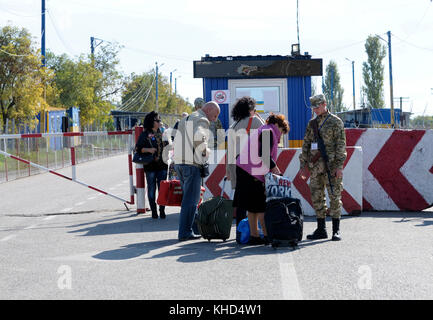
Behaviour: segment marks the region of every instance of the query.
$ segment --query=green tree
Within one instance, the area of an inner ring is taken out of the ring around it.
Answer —
[[[433,116],[418,116],[413,119],[410,120],[411,127],[418,128],[433,128]]]
[[[55,71],[55,85],[61,91],[55,104],[60,104],[66,108],[73,107],[78,107],[80,110],[80,120],[82,125],[87,125],[95,123],[111,124],[112,120],[110,116],[110,111],[115,108],[115,101],[123,87],[123,76],[117,69],[119,61],[117,57],[118,51],[116,46],[108,45],[97,49],[99,53],[93,57],[82,55],[74,61],[65,54],[57,56],[50,52],[47,55],[47,64],[51,69]]]
[[[148,112],[156,109],[156,82],[155,71],[153,68],[152,70],[139,75],[133,74],[128,78],[124,91],[122,93],[122,102],[119,109],[127,111]],[[181,114],[182,112],[186,112],[190,113],[193,109],[191,104],[178,95],[173,93],[170,94],[170,86],[167,77],[160,75],[158,77],[158,112],[169,114]]]
[[[118,69],[120,61],[118,55],[122,47],[116,43],[107,42],[97,48],[95,56],[90,56],[90,60],[92,61],[93,65],[102,75],[95,89],[96,95],[101,99],[107,100],[114,104],[125,84],[123,74]]]
[[[339,112],[347,110],[343,104],[343,98],[344,90],[341,85],[340,81],[340,77],[337,66],[336,61],[335,63],[332,59],[326,67],[323,89],[323,92],[325,96],[328,103],[328,107],[334,112]]]
[[[0,31],[0,116],[2,123],[2,131],[5,131],[6,123],[8,119],[14,119],[16,123],[24,123],[34,127],[36,120],[36,115],[42,110],[46,109],[48,105],[43,97],[49,97],[57,95],[57,91],[55,87],[50,85],[54,74],[49,70],[41,66],[41,57],[38,51],[32,44],[30,33],[24,28],[20,28],[12,26],[5,26]]]
[[[384,67],[382,62],[386,55],[386,51],[385,46],[381,44],[379,38],[376,36],[369,36],[366,41],[365,48],[368,58],[367,62],[363,62],[363,78],[365,86],[363,86],[362,90],[365,96],[367,107],[376,108],[382,108],[385,106],[383,93],[384,79]]]

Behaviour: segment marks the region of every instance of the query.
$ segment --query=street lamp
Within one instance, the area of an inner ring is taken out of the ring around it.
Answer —
[[[175,79],[175,96],[177,93],[177,79],[182,77],[180,76],[176,78]]]
[[[174,70],[170,72],[170,95],[172,92],[172,74],[176,71],[178,70],[176,69],[174,69]]]
[[[351,62],[352,66],[352,73],[353,89],[353,107],[354,111],[356,109],[355,98],[355,86],[354,69],[354,63],[356,62],[349,60],[351,59],[345,58],[347,61]]]
[[[156,80],[155,78],[156,82],[156,111],[157,113],[159,108],[158,103],[158,75],[159,71],[158,64],[156,61]],[[159,66],[161,67],[165,64],[163,63]]]
[[[391,125],[393,129],[394,127],[394,110],[393,87],[392,70],[392,66],[391,47],[391,33],[389,30],[387,33],[388,39],[388,41],[384,40],[383,38],[376,34],[376,38],[377,37],[385,42],[387,42],[388,47],[389,65],[390,87],[390,94],[391,114]]]

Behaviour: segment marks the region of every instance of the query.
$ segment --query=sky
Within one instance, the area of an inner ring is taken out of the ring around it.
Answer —
[[[301,52],[307,52],[314,58],[323,59],[323,71],[331,60],[336,62],[344,91],[343,102],[347,108],[353,109],[352,74],[352,60],[354,63],[356,108],[359,108],[361,88],[363,84],[362,65],[367,59],[364,46],[368,35],[380,35],[388,53],[387,32],[391,31],[391,44],[393,91],[394,98],[403,97],[403,110],[412,112],[413,116],[433,114],[433,5],[431,0],[298,0],[298,18],[296,0],[221,0],[215,1],[197,0],[46,0],[46,47],[56,54],[67,54],[72,57],[90,53],[90,37],[120,44],[123,48],[119,54],[121,71],[125,74],[149,72],[158,62],[160,74],[168,78],[172,71],[173,87],[176,78],[177,93],[191,102],[196,98],[203,95],[202,79],[193,79],[193,62],[208,54],[212,56],[277,55],[291,55],[291,45],[298,42],[298,27]],[[0,0],[0,28],[8,24],[26,28],[34,36],[34,40],[40,47],[41,23],[41,0]],[[386,107],[390,108],[389,63],[388,54],[384,60],[384,98]],[[322,76],[312,78],[318,92],[321,92]],[[399,108],[401,103],[395,100],[394,107]]]

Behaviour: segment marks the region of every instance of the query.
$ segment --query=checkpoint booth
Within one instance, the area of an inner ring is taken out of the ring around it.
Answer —
[[[221,111],[219,118],[226,130],[233,122],[230,115],[233,106],[237,99],[243,96],[252,96],[256,101],[256,110],[265,120],[270,112],[284,114],[290,125],[291,129],[289,135],[284,136],[283,147],[301,147],[306,126],[311,116],[309,98],[311,94],[311,76],[322,76],[322,59],[312,59],[309,54],[286,56],[275,55],[259,56],[225,56],[211,57],[207,55],[199,61],[194,61],[194,78],[203,78],[203,96],[205,101],[215,101],[220,105]]]

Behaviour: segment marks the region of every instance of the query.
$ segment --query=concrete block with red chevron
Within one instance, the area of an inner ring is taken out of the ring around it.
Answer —
[[[433,130],[405,130],[383,129],[346,129],[347,146],[361,146],[363,150],[363,210],[368,211],[374,210],[381,211],[419,211],[431,207],[433,203]]]
[[[359,147],[347,147],[348,156],[344,166],[344,172],[343,181],[344,189],[342,195],[343,208],[342,213],[344,215],[362,211],[362,149]],[[292,181],[292,196],[301,200],[305,215],[315,215],[312,205],[309,187],[309,176],[307,180],[301,179],[299,172],[300,167],[299,160],[300,148],[292,148],[288,149],[279,149],[277,161],[277,165],[281,171],[287,177]],[[226,171],[225,166],[225,151],[219,150],[211,155],[212,163],[210,166],[210,174],[204,181],[206,191],[204,199],[217,195],[221,195],[223,184],[223,180]],[[233,194],[230,183],[226,183],[224,191],[226,197],[230,198]]]
[[[418,211],[426,209],[433,205],[433,130],[405,130],[383,129],[346,129],[347,151],[348,156],[345,163],[343,180],[344,190],[342,194],[343,210],[342,214],[345,215],[359,211]],[[281,171],[292,180],[292,193],[294,197],[300,198],[306,215],[314,215],[307,181],[303,181],[299,175],[299,162],[298,157],[301,149],[279,149],[277,163]],[[205,198],[221,194],[222,182],[225,175],[225,152],[220,150],[212,156],[215,163],[210,165],[210,174],[205,180],[206,193]],[[229,182],[225,187],[225,196],[228,197],[233,194]]]

